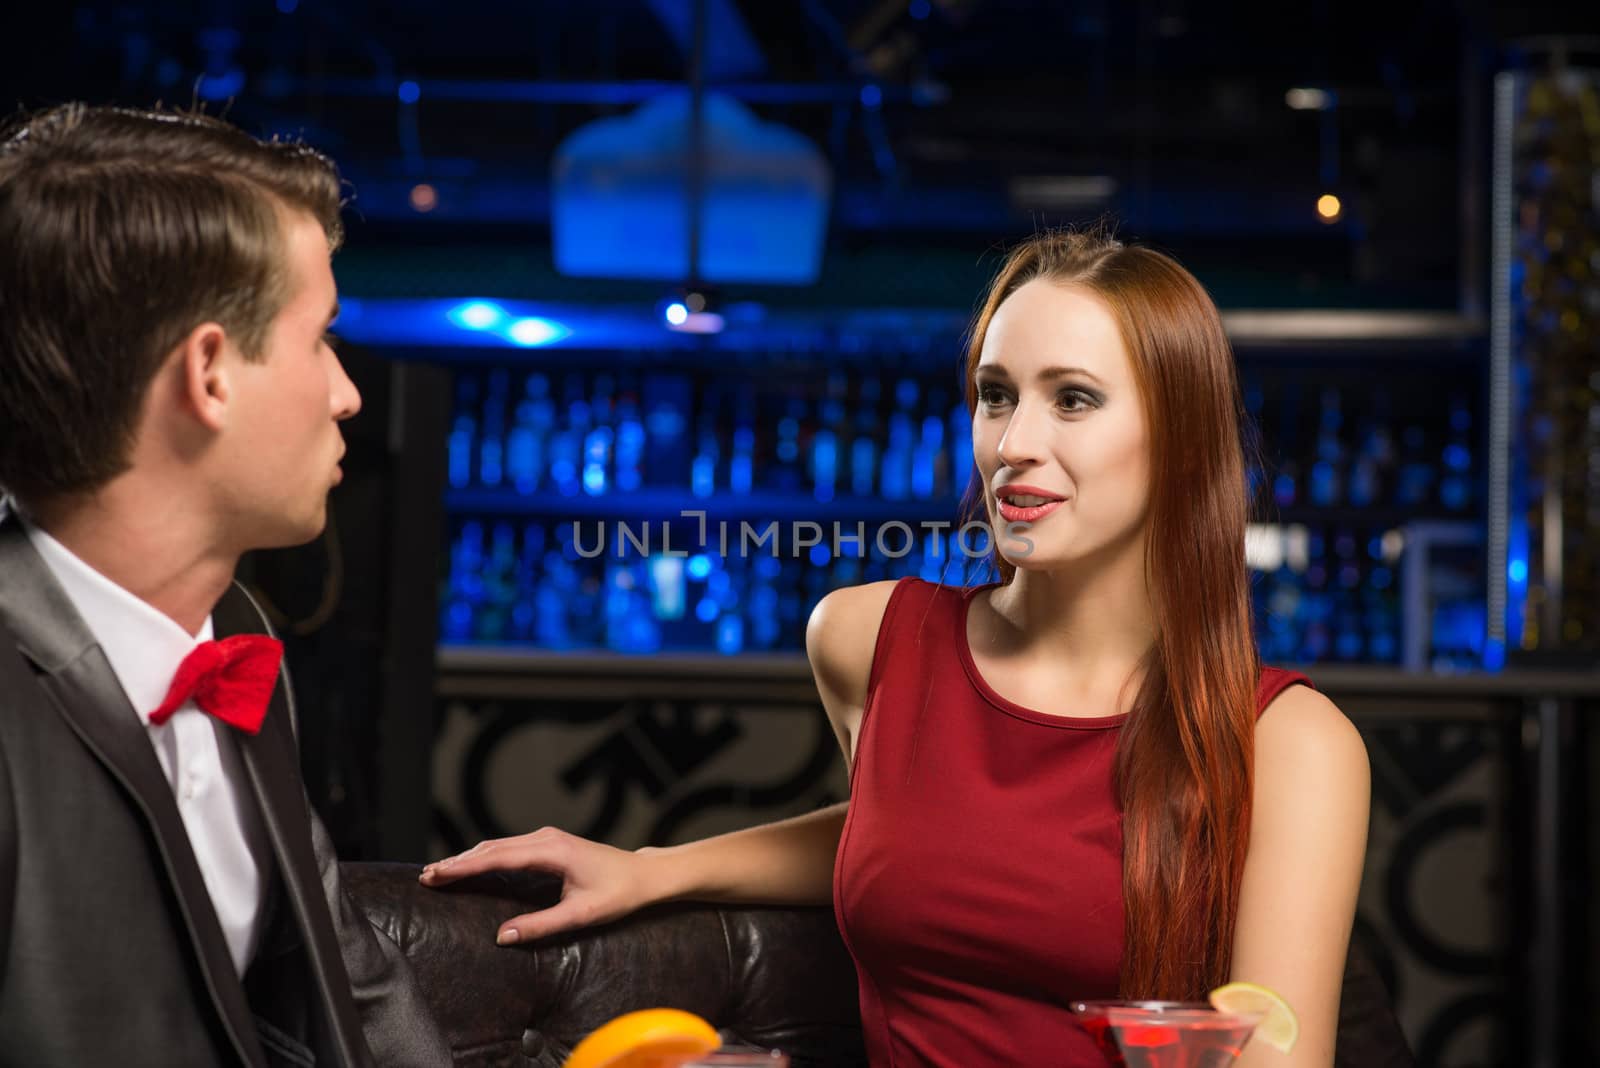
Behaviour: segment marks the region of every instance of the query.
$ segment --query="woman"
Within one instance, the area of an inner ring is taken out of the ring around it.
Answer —
[[[1076,997],[1198,998],[1229,979],[1251,980],[1281,993],[1300,1015],[1301,1040],[1290,1055],[1252,1045],[1241,1066],[1330,1067],[1341,980],[1365,850],[1370,775],[1363,744],[1349,721],[1299,675],[1260,668],[1253,639],[1244,540],[1247,506],[1235,367],[1216,309],[1197,281],[1168,257],[1093,234],[1044,233],[1015,249],[996,278],[971,335],[966,375],[981,507],[994,530],[1001,583],[968,591],[905,579],[834,591],[815,607],[806,643],[820,695],[851,768],[849,804],[679,847],[624,852],[551,829],[482,844],[423,872],[429,886],[496,868],[534,868],[564,875],[563,901],[502,926],[502,944],[610,919],[670,897],[730,902],[832,903],[858,968],[865,1036],[873,1065],[1101,1064],[1063,1005]]]

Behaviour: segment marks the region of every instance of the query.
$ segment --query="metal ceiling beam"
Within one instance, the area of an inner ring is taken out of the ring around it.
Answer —
[[[666,92],[683,91],[684,83],[661,81],[545,81],[434,79],[424,78],[410,82],[421,100],[485,103],[584,104],[628,105],[653,99]],[[853,104],[859,102],[863,82],[783,82],[731,81],[708,78],[705,88],[754,104]],[[266,99],[321,98],[396,98],[402,82],[390,77],[330,77],[314,79],[268,75],[250,85],[246,92]],[[933,82],[904,87],[884,85],[880,90],[885,100],[900,100],[923,106],[945,100],[946,90]]]
[[[767,74],[766,58],[733,0],[702,0],[707,22],[706,28],[703,76],[708,80],[758,78]],[[646,0],[650,9],[686,60],[693,51],[695,3],[688,0]]]
[[[831,224],[846,231],[886,232],[1005,234],[1029,222],[1051,225],[1108,212],[1134,232],[1178,236],[1275,236],[1328,237],[1334,232],[1317,218],[1309,198],[1289,193],[1268,193],[1256,188],[1189,188],[1172,175],[1172,185],[1152,188],[1146,205],[1122,191],[1109,197],[1103,205],[1042,211],[1022,209],[1009,197],[1003,183],[992,182],[940,187],[910,185],[886,189],[879,182],[846,182],[836,188]],[[550,189],[548,181],[517,167],[455,166],[416,173],[396,164],[385,171],[352,161],[343,170],[355,189],[353,208],[367,219],[407,220],[425,224],[510,222],[543,226],[549,219]],[[436,206],[424,215],[417,212],[410,201],[414,185],[425,180],[435,188]]]

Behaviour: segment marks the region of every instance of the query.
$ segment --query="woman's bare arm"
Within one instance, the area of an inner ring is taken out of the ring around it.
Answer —
[[[1365,747],[1355,727],[1326,696],[1298,685],[1282,693],[1263,714],[1257,726],[1252,827],[1239,908],[1231,977],[1267,986],[1284,997],[1297,1014],[1301,1028],[1299,1043],[1287,1057],[1257,1042],[1247,1046],[1238,1068],[1331,1068],[1344,967],[1363,868],[1370,803],[1370,772]]]
[[[421,876],[424,885],[437,886],[492,870],[538,870],[563,877],[563,899],[553,907],[512,918],[502,924],[497,938],[502,944],[542,937],[564,930],[609,921],[649,904],[672,899],[771,904],[825,904],[830,901],[834,860],[847,811],[847,802],[811,813],[674,847],[625,851],[550,828],[514,837],[483,842],[464,853],[427,866]],[[894,583],[882,582],[834,591],[820,601],[807,624],[807,649],[820,697],[848,761],[860,726],[877,633]]]

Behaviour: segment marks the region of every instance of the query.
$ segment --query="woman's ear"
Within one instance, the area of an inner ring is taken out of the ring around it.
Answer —
[[[207,322],[196,327],[179,344],[176,357],[181,371],[181,399],[183,406],[208,429],[219,432],[225,424],[231,394],[230,363],[226,357],[229,342],[224,328],[216,322]]]

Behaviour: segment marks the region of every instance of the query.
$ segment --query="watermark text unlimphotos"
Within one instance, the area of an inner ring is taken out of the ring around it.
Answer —
[[[986,559],[997,535],[989,523],[977,519],[960,525],[947,521],[924,520],[915,525],[898,519],[881,523],[869,539],[866,521],[855,522],[854,530],[836,521],[828,525],[809,520],[756,522],[718,520],[712,527],[704,510],[680,510],[679,518],[699,520],[697,537],[674,546],[672,525],[664,521],[597,523],[587,532],[579,521],[572,521],[574,551],[583,558],[597,558],[612,549],[619,558],[628,553],[682,557],[710,550],[714,543],[720,556],[746,557],[760,555],[801,557],[824,545],[833,557],[865,557],[869,540],[882,558],[897,559],[911,554],[918,546],[917,529],[946,541],[946,532],[953,532],[953,549],[969,559]],[[1002,532],[1007,557],[1028,557],[1035,546],[1024,534],[1032,525],[1021,521],[1008,523]]]

